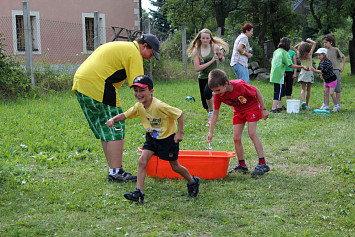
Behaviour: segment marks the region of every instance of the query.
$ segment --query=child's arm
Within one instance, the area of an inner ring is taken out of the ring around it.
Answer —
[[[315,69],[312,65],[310,68],[309,66],[309,70],[310,70],[317,73],[322,75],[323,74],[321,70],[319,70]]]
[[[213,112],[212,117],[211,115],[210,123],[209,132],[207,138],[207,142],[210,143],[212,141],[213,133],[214,128],[218,119],[219,110],[214,109]]]
[[[177,119],[178,123],[178,132],[175,134],[174,139],[175,143],[177,143],[183,140],[183,112],[180,117]]]
[[[312,40],[309,38],[308,37],[306,41],[311,43],[312,45],[312,47],[309,53],[310,57],[312,57],[312,55],[316,47],[316,42]]]
[[[298,48],[299,46],[302,42],[298,43],[295,47],[294,45],[294,50],[298,55],[299,53]]]
[[[217,60],[218,60],[218,55],[215,54],[213,58],[209,61],[201,65],[200,63],[200,59],[197,54],[194,58],[194,63],[195,71],[198,72],[203,70],[207,68],[208,67]]]
[[[297,65],[297,60],[296,55],[293,55],[292,59],[293,63],[293,64]],[[295,68],[294,71],[294,73],[292,77],[295,78],[297,77],[297,68]]]
[[[306,67],[301,65],[292,64],[290,65],[288,66],[292,68],[296,69],[294,68],[299,68],[303,69],[307,71],[308,71],[310,70]]]
[[[269,114],[268,110],[267,110],[265,105],[264,102],[263,97],[259,89],[257,87],[256,89],[256,97],[260,105],[260,106],[262,113],[263,119],[266,120],[268,118]]]
[[[344,55],[342,58],[342,69],[341,67],[340,72],[343,72],[344,70],[346,59]]]
[[[126,115],[125,117],[124,113],[120,113],[122,114],[119,114],[114,117],[109,119],[106,123],[107,126],[113,128],[114,124],[114,122],[122,121],[126,120]]]

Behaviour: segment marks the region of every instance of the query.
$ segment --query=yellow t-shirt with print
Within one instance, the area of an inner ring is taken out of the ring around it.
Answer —
[[[143,125],[146,131],[150,133],[153,138],[159,139],[163,139],[168,137],[176,132],[177,127],[175,121],[181,116],[182,112],[180,109],[171,106],[153,97],[152,103],[148,109],[145,109],[142,103],[138,102],[132,107],[125,112],[124,111],[124,115],[129,119],[134,118],[140,116]]]
[[[121,107],[121,103],[117,90],[121,87],[126,79],[131,86],[135,77],[144,74],[143,59],[139,49],[139,45],[136,41],[132,42],[122,42],[116,41],[104,44],[97,48],[81,65],[76,72],[74,78],[74,83],[72,89],[73,92],[77,91],[95,100],[112,106]]]

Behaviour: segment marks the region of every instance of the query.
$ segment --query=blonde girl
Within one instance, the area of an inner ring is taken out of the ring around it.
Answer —
[[[303,69],[302,68],[297,81],[301,83],[301,100],[302,104],[301,107],[303,110],[308,109],[310,109],[309,103],[311,90],[311,87],[314,82],[314,75],[312,71],[309,71]],[[314,51],[317,43],[309,38],[305,42],[303,41],[295,46],[295,50],[301,62],[301,65],[306,67],[308,68],[312,66],[312,55]],[[309,43],[311,43],[313,47],[311,47]]]
[[[209,72],[216,68],[217,68],[217,59],[224,63],[225,59],[222,49],[228,52],[229,48],[227,43],[221,39],[216,37],[213,37],[211,31],[208,29],[202,29],[196,36],[192,42],[187,50],[188,56],[192,58],[194,64],[195,70],[198,74],[200,93],[203,108],[208,112],[209,116],[206,126],[209,126],[210,117],[212,116],[213,108],[212,90],[207,86]]]

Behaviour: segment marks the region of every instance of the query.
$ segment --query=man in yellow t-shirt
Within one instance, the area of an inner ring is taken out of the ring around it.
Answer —
[[[77,96],[77,98],[92,131],[97,139],[101,139],[101,143],[109,166],[108,182],[119,182],[136,181],[137,177],[126,171],[122,168],[122,161],[125,131],[125,122],[120,122],[115,124],[114,128],[110,128],[105,125],[106,121],[113,116],[122,113],[121,102],[118,94],[118,90],[126,80],[131,85],[136,76],[144,74],[143,59],[149,59],[154,55],[158,61],[159,59],[158,53],[160,45],[159,41],[156,36],[149,34],[144,34],[132,42],[121,42],[117,41],[104,44],[97,48],[81,65],[75,73],[72,90]]]

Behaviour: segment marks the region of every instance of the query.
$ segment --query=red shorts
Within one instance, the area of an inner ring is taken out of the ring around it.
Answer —
[[[242,124],[246,122],[256,122],[262,119],[262,113],[260,108],[256,108],[242,113],[238,113],[234,112],[233,117],[233,125],[240,124]]]

